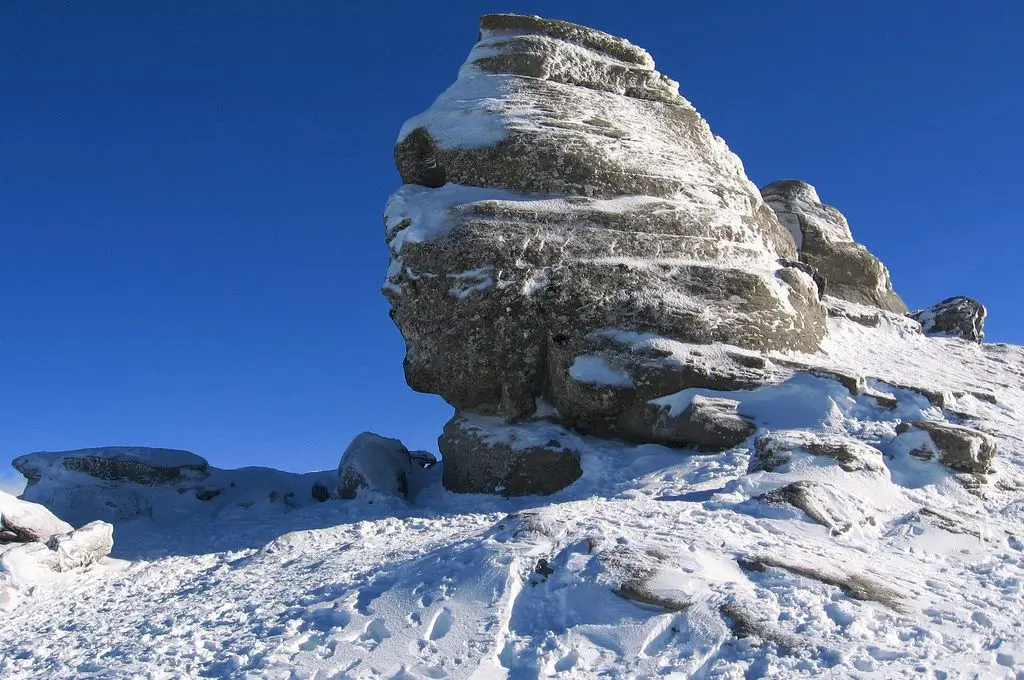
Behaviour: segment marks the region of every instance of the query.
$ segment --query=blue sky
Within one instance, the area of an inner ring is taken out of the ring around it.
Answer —
[[[1024,2],[987,0],[979,3],[887,2],[428,3],[231,0],[4,0],[0,13],[0,463],[24,452],[114,444],[189,448],[225,468],[258,463],[296,471],[334,467],[347,441],[363,429],[400,437],[412,447],[432,448],[450,409],[437,397],[412,393],[402,377],[403,344],[379,290],[387,263],[381,215],[388,194],[400,185],[390,154],[399,126],[449,85],[476,37],[476,16],[491,11],[517,11],[573,20],[625,36],[646,49],[742,158],[755,184],[796,176],[816,185],[823,199],[845,211],[856,237],[888,264],[897,290],[915,308],[958,293],[977,297],[989,306],[989,340],[1021,343],[1024,326],[1016,307],[1024,276],[1020,269],[1024,90]]]

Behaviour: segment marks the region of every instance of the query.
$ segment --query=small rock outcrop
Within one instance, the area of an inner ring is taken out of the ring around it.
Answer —
[[[0,551],[0,572],[7,572],[13,575],[14,580],[30,582],[35,580],[37,571],[62,573],[91,565],[109,555],[113,547],[113,525],[98,520],[75,530],[54,536],[45,542],[35,541],[9,546]]]
[[[928,335],[960,338],[973,342],[982,343],[984,338],[984,322],[987,315],[987,308],[978,301],[967,297],[959,296],[944,300],[929,308],[912,312],[910,316],[921,324],[923,331]]]
[[[801,511],[811,520],[826,527],[836,533],[843,533],[857,526],[876,523],[874,514],[864,500],[850,495],[834,485],[810,480],[798,480],[760,496],[759,500],[770,504],[791,506]]]
[[[835,460],[845,472],[866,472],[888,474],[881,451],[863,442],[845,436],[799,430],[794,431],[776,431],[768,432],[758,437],[755,443],[755,448],[748,467],[748,472],[773,472],[787,468],[800,456],[822,457]]]
[[[502,425],[498,419],[457,413],[448,423],[439,441],[443,462],[443,481],[445,488],[458,493],[478,493],[508,496],[547,495],[567,487],[582,475],[581,456],[571,440],[545,428],[536,433],[528,429]]]
[[[338,469],[338,497],[345,499],[355,498],[360,490],[370,490],[389,496],[411,499],[425,486],[424,479],[434,475],[427,471],[438,463],[431,453],[421,451],[411,452],[397,439],[383,437],[370,432],[363,432],[354,439],[343,454]]]
[[[900,424],[897,429],[896,445],[906,449],[910,456],[925,460],[937,458],[943,465],[957,472],[984,474],[991,471],[997,448],[996,440],[993,436],[975,429],[943,422],[919,420]]]
[[[480,37],[456,81],[426,112],[409,120],[400,132],[394,159],[405,184],[391,197],[385,213],[386,237],[392,258],[384,287],[393,319],[406,339],[405,378],[415,390],[439,394],[459,411],[521,422],[535,418],[540,400],[552,406],[565,424],[581,432],[649,442],[664,441],[645,403],[688,387],[724,388],[707,380],[749,369],[681,372],[679,357],[711,345],[731,345],[738,351],[817,350],[825,330],[825,313],[815,281],[798,259],[793,240],[744,173],[741,164],[645,51],[620,38],[570,23],[516,15],[483,16]],[[445,481],[480,475],[478,471],[460,472],[446,459]],[[700,435],[673,444],[704,446]],[[657,343],[675,343],[675,350],[662,352]],[[648,344],[645,355],[634,352],[636,344]],[[442,441],[441,449],[463,446]]]
[[[0,543],[17,542],[47,542],[54,536],[67,533],[73,530],[72,526],[55,515],[44,506],[19,499],[0,490]]]
[[[846,218],[839,210],[821,202],[814,186],[799,180],[780,180],[762,187],[761,194],[790,232],[799,252],[799,260],[814,268],[825,282],[825,294],[860,304],[874,306],[893,313],[903,314],[908,311],[903,301],[893,290],[887,268],[862,245],[854,241]]]

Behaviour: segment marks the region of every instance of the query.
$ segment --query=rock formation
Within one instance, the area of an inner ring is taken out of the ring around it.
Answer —
[[[824,312],[814,280],[797,260],[793,239],[744,174],[741,164],[667,77],[657,72],[649,54],[620,38],[569,23],[512,15],[483,16],[480,37],[455,82],[429,109],[404,124],[394,153],[404,184],[391,198],[386,211],[386,236],[392,259],[384,289],[407,345],[405,375],[413,389],[439,394],[459,411],[518,421],[535,417],[540,399],[552,405],[563,421],[579,431],[652,442],[663,441],[647,401],[692,386],[717,386],[714,374],[680,375],[680,354],[670,358],[653,346],[660,338],[693,349],[719,342],[750,350],[816,350],[824,334]],[[442,454],[450,454],[455,445],[441,437]]]
[[[82,525],[95,520],[113,522],[181,513],[192,515],[268,506],[289,510],[325,500],[336,486],[336,473],[330,471],[298,474],[257,467],[228,470],[217,469],[197,454],[181,450],[143,447],[101,447],[58,452],[36,452],[16,458],[11,464],[29,480],[22,498],[45,506],[74,525]]]
[[[907,307],[893,290],[887,268],[862,245],[854,241],[847,220],[839,210],[821,202],[813,185],[797,180],[780,180],[767,185],[761,191],[762,196],[791,234],[799,253],[800,261],[812,267],[825,283],[824,290],[826,294],[856,303],[874,306],[890,312],[902,314],[907,312]]]
[[[54,536],[72,531],[73,527],[59,518],[42,505],[21,500],[0,490],[0,543],[17,542],[47,541]]]
[[[984,340],[984,323],[988,310],[979,302],[968,297],[958,296],[946,299],[927,309],[915,311],[909,315],[921,324],[924,332],[929,335],[955,337],[980,343]]]

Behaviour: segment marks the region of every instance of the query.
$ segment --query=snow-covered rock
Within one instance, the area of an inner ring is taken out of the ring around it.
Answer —
[[[506,496],[547,495],[571,485],[582,474],[578,438],[556,425],[540,422],[520,426],[504,424],[499,418],[457,413],[446,426],[438,444],[444,461],[443,482],[447,489],[460,493],[486,493]]]
[[[422,451],[410,452],[399,440],[380,436],[370,432],[364,432],[357,436],[346,449],[339,464],[338,473],[338,496],[347,499],[354,498],[360,490],[368,490],[388,496],[411,499],[428,486],[426,479],[436,476],[428,470],[438,463],[432,454]]]
[[[915,311],[909,315],[920,323],[925,333],[931,335],[962,338],[969,341],[981,343],[984,338],[984,323],[988,310],[979,302],[963,295],[946,299],[927,309]]]
[[[298,474],[258,467],[224,470],[210,466],[202,457],[186,451],[139,447],[105,447],[58,452],[33,453],[16,458],[12,464],[29,480],[22,499],[45,506],[73,525],[80,526],[96,520],[114,523],[139,519],[164,519],[183,515],[215,516],[249,509],[270,507],[285,511],[316,503],[326,499],[316,490],[337,488],[337,475],[332,471]]]
[[[800,260],[814,268],[825,281],[824,293],[860,304],[875,306],[890,312],[906,313],[907,309],[901,298],[893,291],[887,268],[862,245],[855,242],[845,216],[837,209],[821,202],[814,186],[799,180],[780,180],[767,185],[760,190],[763,197],[792,235],[799,253]]]
[[[73,527],[59,518],[44,506],[19,499],[0,490],[0,543],[11,542],[46,542],[53,536],[71,531]]]
[[[979,474],[989,473],[996,455],[997,443],[993,436],[972,428],[943,422],[918,420],[900,424],[896,431],[900,435],[897,439],[898,445],[908,449],[909,455],[928,460],[937,457],[941,463],[955,471]]]

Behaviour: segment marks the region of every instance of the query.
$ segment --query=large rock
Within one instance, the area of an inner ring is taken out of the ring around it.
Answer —
[[[582,431],[588,431],[587,413],[594,398],[607,410],[598,421],[607,434],[657,442],[655,432],[622,432],[615,424],[619,414],[642,409],[650,399],[694,386],[673,361],[637,360],[632,343],[613,340],[625,333],[696,347],[720,343],[749,350],[816,350],[823,336],[825,313],[812,277],[801,267],[781,263],[797,259],[792,239],[745,175],[741,164],[677,90],[677,84],[656,71],[650,55],[622,39],[569,23],[512,15],[483,16],[480,37],[454,84],[425,112],[405,123],[394,154],[405,185],[390,198],[386,213],[386,235],[392,258],[384,289],[406,343],[405,376],[415,390],[439,394],[460,411],[499,416],[512,422],[532,418],[540,396]],[[612,369],[603,397],[573,386],[596,353]],[[460,476],[446,460],[446,480]]]
[[[53,536],[67,533],[73,530],[72,526],[55,515],[44,506],[19,499],[0,490],[0,543],[9,542],[23,542],[48,541]]]
[[[77,472],[100,480],[129,482],[147,485],[171,484],[186,479],[200,478],[207,472],[208,462],[196,454],[181,450],[144,447],[100,447],[57,452],[39,452],[18,457],[11,464],[27,478],[29,487],[35,484],[47,473],[54,476],[67,472]]]
[[[942,301],[927,309],[915,311],[909,315],[919,322],[927,335],[955,337],[980,343],[984,340],[984,322],[987,315],[987,308],[978,301],[967,297],[957,296]]]
[[[580,452],[573,447],[572,439],[560,435],[559,428],[536,422],[533,427],[504,425],[499,419],[457,413],[446,426],[438,442],[443,459],[443,481],[445,488],[458,493],[479,493],[509,496],[548,495],[569,486],[581,476]]]
[[[908,310],[902,299],[893,291],[887,268],[861,244],[855,242],[846,219],[839,210],[821,202],[814,187],[800,180],[782,180],[766,185],[761,191],[763,197],[789,231],[799,252],[800,260],[813,267],[826,282],[825,291],[829,295],[860,304],[875,306],[887,311],[903,314]]]
[[[389,496],[411,499],[426,487],[425,479],[435,476],[427,471],[438,463],[432,454],[421,451],[411,452],[397,439],[383,437],[370,432],[363,432],[354,439],[343,454],[339,466],[338,496],[347,499],[354,498],[360,490],[370,490]]]

